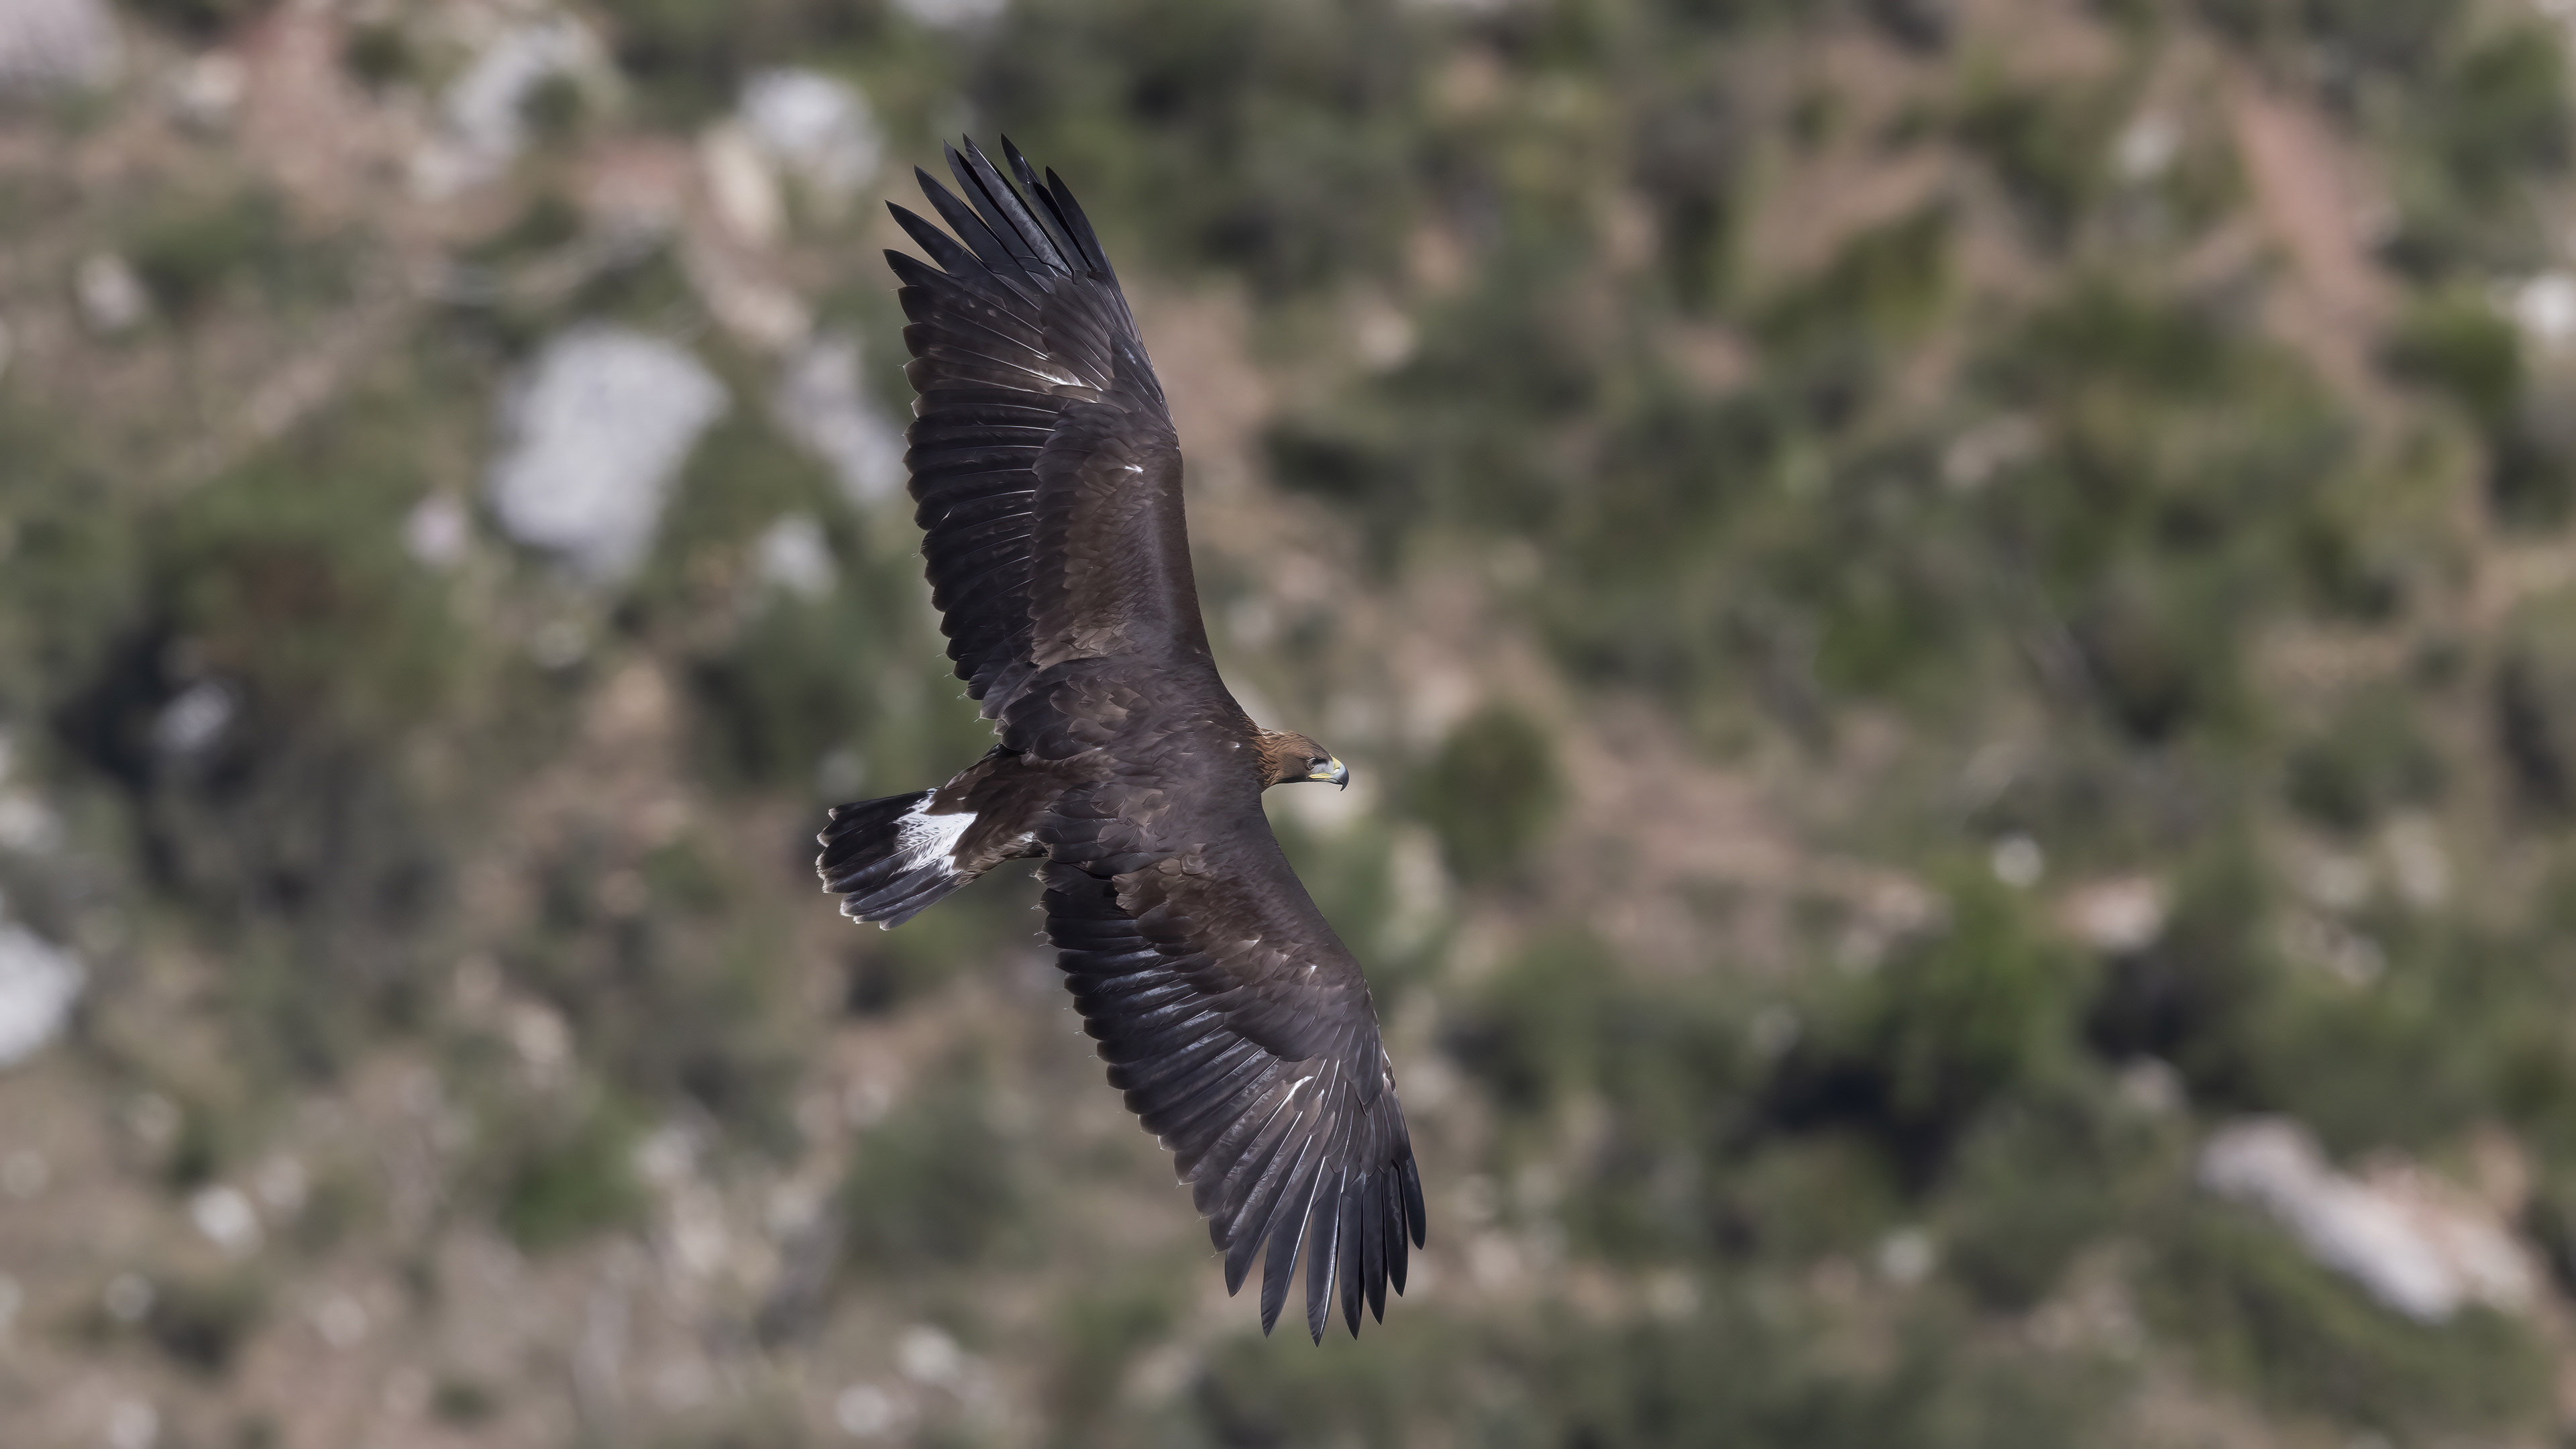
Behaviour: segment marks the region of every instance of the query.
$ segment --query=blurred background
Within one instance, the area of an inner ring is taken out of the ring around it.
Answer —
[[[37,1447],[659,1446],[2549,1446],[2576,1442],[2576,206],[2564,0],[0,0],[0,1439]],[[1383,1328],[1314,1348],[1228,1299],[1201,1226],[1079,1036],[1018,875],[996,876],[893,934],[850,927],[810,873],[823,805],[936,783],[989,738],[945,666],[902,493],[900,318],[878,250],[941,138],[1007,134],[1071,181],[1117,258],[1181,423],[1202,589],[1227,673],[1257,718],[1321,737],[1358,780],[1270,800],[1301,874],[1372,972],[1430,1192],[1431,1246]]]

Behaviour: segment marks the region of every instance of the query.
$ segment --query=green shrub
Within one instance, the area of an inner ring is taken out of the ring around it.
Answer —
[[[2093,1442],[2110,1385],[2097,1366],[2055,1355],[2039,1368],[2022,1351],[2018,1363],[1983,1359],[1965,1343],[1958,1323],[1937,1312],[1896,1312],[1885,1326],[1884,1350],[1861,1364],[1820,1351],[1832,1326],[1814,1317],[1777,1311],[1747,1291],[1681,1322],[1628,1324],[1565,1332],[1539,1354],[1538,1381],[1517,1423],[1535,1419],[1546,1427],[1521,1442],[1579,1444],[1628,1449],[1679,1443],[1707,1443],[1761,1449],[1848,1449],[1897,1443],[1938,1449]],[[1516,1420],[1497,1415],[1503,1433]]]
[[[1987,161],[2041,240],[2055,247],[2068,241],[2102,187],[2104,159],[2122,111],[2121,87],[2101,85],[2045,89],[2022,86],[1990,73],[1979,76],[1959,106],[1952,126],[1959,141]]]
[[[157,1349],[181,1366],[203,1376],[221,1376],[229,1371],[241,1349],[260,1329],[267,1308],[267,1294],[261,1284],[246,1272],[214,1277],[175,1276],[154,1280],[150,1306],[141,1322],[144,1334]]]
[[[1384,275],[1396,259],[1419,179],[1405,123],[1414,120],[1415,24],[1392,0],[1342,0],[1318,6],[1276,6],[1248,0],[1040,0],[1015,7],[974,61],[965,89],[979,111],[1020,137],[1052,130],[1051,165],[1080,181],[1080,194],[1095,219],[1152,213],[1159,221],[1140,241],[1179,238],[1189,263],[1231,271],[1267,298],[1304,292],[1351,273]],[[1171,188],[1169,177],[1196,177],[1189,187]]]
[[[2576,600],[2544,597],[2526,604],[2511,624],[2490,685],[2495,747],[2513,783],[2512,806],[2530,818],[2548,819],[2576,811]]]
[[[2281,1406],[2400,1434],[2495,1431],[2539,1423],[2549,1410],[2548,1354],[2521,1323],[2476,1307],[2441,1327],[2417,1324],[2371,1301],[2356,1286],[2309,1260],[2279,1229],[2237,1208],[2197,1205],[2181,1210],[2157,1237],[2155,1262],[2140,1278],[2144,1305],[2157,1328],[2188,1348],[2209,1372]]]
[[[247,280],[273,290],[311,271],[311,258],[300,264],[281,204],[265,191],[245,190],[214,200],[175,203],[147,222],[129,243],[129,260],[156,304],[178,320],[189,321],[204,313],[228,288]]]
[[[2502,427],[2518,405],[2524,380],[2519,334],[2483,297],[2457,290],[2422,301],[2401,320],[2383,351],[2384,362],[2394,374],[2434,389],[2452,399],[2479,427],[2492,431]]]
[[[599,1105],[564,1123],[542,1128],[517,1146],[502,1185],[497,1215],[501,1226],[520,1247],[532,1252],[548,1251],[638,1220],[646,1203],[632,1166],[636,1132],[623,1112]]]
[[[1864,1028],[1886,1076],[1887,1110],[1900,1127],[1948,1130],[1961,1126],[1985,1102],[2028,1081],[2066,1051],[2073,1010],[2081,1004],[2075,967],[2060,951],[2033,934],[2020,901],[2005,888],[1970,876],[1949,891],[1950,920],[1944,930],[1881,967],[1874,977]]]
[[[2118,1230],[2135,1210],[2146,1188],[2178,1164],[2148,1124],[2118,1110],[2099,1083],[2070,1075],[2041,1090],[2025,1090],[2007,1107],[1987,1114],[1964,1136],[1938,1193],[1935,1212],[1945,1268],[1984,1305],[2003,1312],[2025,1312],[2047,1297],[2080,1250]]]
[[[1877,1137],[1917,1187],[1928,1182],[1969,1126],[1989,1106],[2035,1087],[2073,1057],[2088,984],[2071,954],[2036,932],[2021,897],[1977,871],[1950,874],[1947,922],[1903,946],[1887,961],[1825,1003],[1822,1022],[1778,1062],[1761,1108],[1768,1130],[1796,1132],[1831,1127],[1858,1129]]]
[[[1553,747],[1542,727],[1512,707],[1495,703],[1477,712],[1455,728],[1416,786],[1415,809],[1438,835],[1446,862],[1462,881],[1484,883],[1499,879],[1517,865],[1555,819],[1563,792]]]
[[[2395,809],[2435,800],[2443,784],[2443,764],[2414,721],[2411,696],[2389,691],[2345,703],[2322,733],[2289,752],[2285,794],[2293,808],[2315,823],[2346,833],[2365,829]]]
[[[2268,1075],[2257,1036],[2260,1018],[2279,988],[2282,970],[2266,927],[2272,905],[2268,884],[2243,838],[2223,836],[2203,845],[2180,864],[2169,919],[2153,943],[2111,961],[2088,1013],[2087,1035],[2098,1053],[2115,1060],[2148,1055],[2174,1064],[2191,1087],[2194,1099],[2216,1110],[2265,1105]]]
[[[2519,184],[2564,170],[2569,157],[2570,116],[2563,37],[2546,27],[2531,25],[2501,31],[2464,50],[2446,72],[2429,106],[2429,141],[2451,184],[2474,203],[2499,200]]]
[[[1123,1427],[1116,1410],[1124,1372],[1135,1356],[1172,1332],[1176,1324],[1176,1306],[1165,1284],[1145,1283],[1121,1289],[1105,1289],[1077,1294],[1060,1312],[1053,1342],[1058,1347],[1048,1377],[1047,1400],[1053,1445],[1119,1444]]]
[[[202,41],[212,39],[244,23],[269,8],[273,0],[127,0],[127,6],[151,22],[169,27],[192,39]]]
[[[965,1063],[924,1084],[914,1097],[860,1137],[842,1194],[851,1263],[868,1273],[906,1275],[978,1262],[1006,1246],[1021,1217],[1022,1193],[1012,1163],[1020,1148],[996,1130],[980,1069]]]
[[[372,90],[380,90],[415,78],[420,63],[406,30],[398,21],[382,20],[351,25],[343,42],[342,64],[352,75]]]
[[[1935,319],[1947,291],[1952,218],[1946,206],[1933,204],[1849,238],[1819,273],[1795,285],[1759,311],[1755,331],[1768,346],[1789,353],[1913,338]]]
[[[622,72],[633,78],[648,120],[676,128],[689,128],[731,107],[745,76],[761,66],[813,62],[818,56],[877,37],[885,25],[883,0],[600,0],[612,49]]]

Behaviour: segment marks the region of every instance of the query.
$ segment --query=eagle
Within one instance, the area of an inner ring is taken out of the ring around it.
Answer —
[[[974,143],[944,148],[957,193],[916,169],[923,192],[954,236],[899,205],[891,213],[930,261],[892,250],[915,400],[905,454],[930,586],[955,669],[998,737],[984,756],[935,789],[833,807],[817,869],[847,917],[891,928],[1007,860],[1039,860],[1047,934],[1083,1025],[1130,1109],[1170,1152],[1221,1257],[1230,1296],[1261,1259],[1260,1321],[1272,1330],[1303,1255],[1307,1328],[1320,1344],[1335,1296],[1355,1338],[1362,1304],[1382,1323],[1387,1285],[1403,1293],[1408,1249],[1425,1243],[1425,1200],[1363,969],[1294,875],[1262,812],[1263,791],[1287,783],[1348,784],[1348,768],[1305,734],[1256,725],[1219,678],[1196,594],[1184,516],[1182,458],[1169,408],[1115,274],[1082,210],[1052,169],[1041,179],[1005,137],[1006,177]]]

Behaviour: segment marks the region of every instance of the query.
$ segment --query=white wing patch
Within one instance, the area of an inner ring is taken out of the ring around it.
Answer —
[[[896,834],[906,872],[933,865],[943,869],[954,869],[954,848],[977,817],[971,812],[933,815],[918,807],[902,819]]]

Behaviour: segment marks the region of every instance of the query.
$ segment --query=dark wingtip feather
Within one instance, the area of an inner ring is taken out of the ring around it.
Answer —
[[[1020,151],[1005,133],[1000,139],[1006,162],[1027,200],[1034,203],[1033,216],[1064,262],[1070,267],[1088,262],[1081,247],[1074,239],[1055,201]]]
[[[1015,275],[1024,276],[1028,273],[1028,260],[1015,251],[970,199],[961,199],[919,168],[915,169],[924,195],[985,270],[1006,282]],[[1026,288],[1012,284],[1026,295]]]
[[[1042,272],[1070,275],[1070,266],[1009,183],[969,137],[962,159],[955,148],[943,146],[952,170],[968,202],[981,217],[1017,267],[1032,275]]]
[[[1355,1340],[1359,1335],[1361,1301],[1367,1266],[1361,1245],[1363,1233],[1373,1225],[1365,1223],[1367,1182],[1364,1172],[1359,1183],[1344,1190],[1341,1201],[1336,1255],[1340,1271],[1338,1281],[1339,1295],[1347,1330]]]
[[[1307,1234],[1306,1315],[1311,1337],[1319,1345],[1330,1316],[1331,1292],[1338,1264],[1340,1239],[1339,1218],[1341,1195],[1337,1186],[1319,1182],[1310,1210],[1309,1229]]]
[[[1255,1252],[1257,1233],[1248,1230],[1251,1225],[1238,1222],[1237,1231],[1241,1236],[1227,1249],[1224,1260],[1224,1271],[1229,1297],[1234,1296],[1239,1291],[1247,1277]]]
[[[1399,1174],[1390,1174],[1382,1187],[1386,1197],[1384,1226],[1385,1230],[1386,1268],[1388,1281],[1399,1296],[1405,1292],[1408,1262],[1407,1242],[1403,1220],[1402,1193]]]
[[[1045,174],[1046,187],[1069,232],[1089,263],[1102,277],[1115,285],[1115,274],[1091,224],[1069,189],[1051,167]]]
[[[1306,1235],[1316,1184],[1316,1173],[1302,1161],[1295,1176],[1290,1179],[1273,1216],[1264,1264],[1261,1305],[1265,1335],[1282,1310],[1289,1292],[1300,1247]]]

